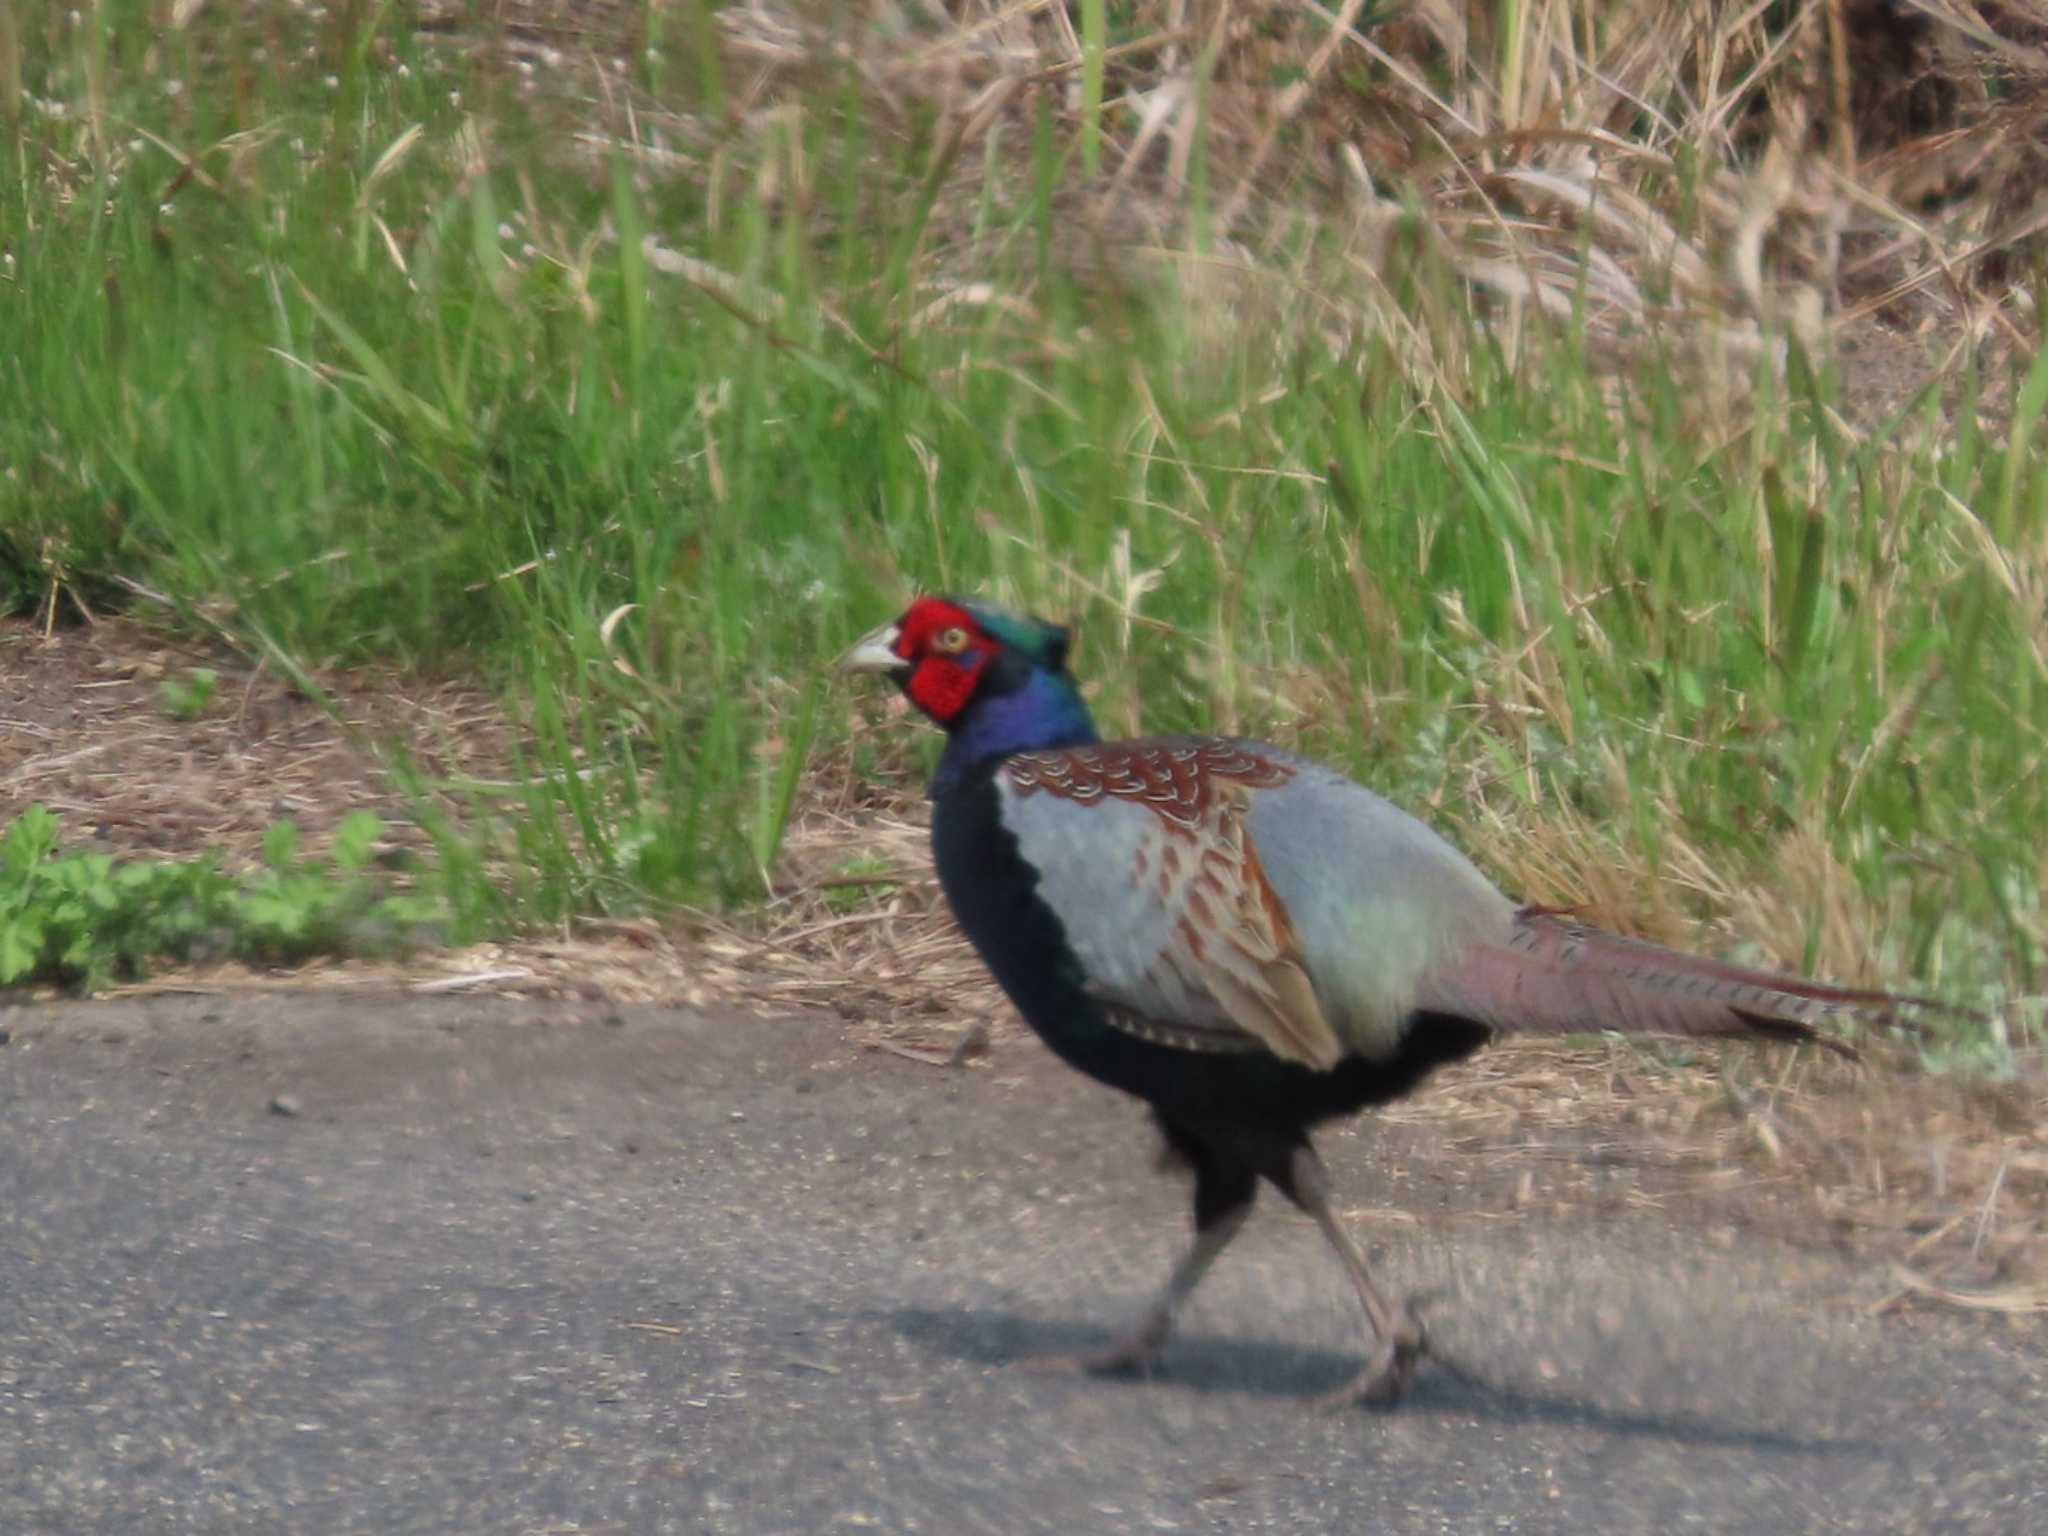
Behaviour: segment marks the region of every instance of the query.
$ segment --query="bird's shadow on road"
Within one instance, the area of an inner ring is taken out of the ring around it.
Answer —
[[[1499,1423],[1578,1429],[1692,1445],[1809,1456],[1877,1453],[1881,1448],[1863,1440],[1719,1423],[1693,1416],[1608,1405],[1586,1398],[1486,1380],[1455,1362],[1425,1361],[1409,1393],[1393,1412],[1475,1418]],[[1106,1385],[1169,1386],[1204,1393],[1232,1393],[1307,1400],[1338,1387],[1359,1367],[1356,1356],[1270,1341],[1178,1334],[1156,1374],[1096,1377]],[[895,1331],[919,1346],[967,1363],[1020,1368],[1102,1349],[1112,1341],[1109,1331],[1085,1325],[1045,1321],[999,1310],[901,1308],[880,1315]]]

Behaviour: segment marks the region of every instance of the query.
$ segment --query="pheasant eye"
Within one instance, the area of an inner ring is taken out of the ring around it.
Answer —
[[[933,648],[945,654],[957,654],[965,650],[970,642],[970,636],[964,627],[953,626],[937,634],[932,641]]]

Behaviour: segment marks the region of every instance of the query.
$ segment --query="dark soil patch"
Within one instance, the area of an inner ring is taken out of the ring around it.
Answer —
[[[399,745],[431,777],[486,776],[503,768],[508,737],[497,703],[476,688],[358,673],[320,679],[332,710],[260,666],[209,656],[118,618],[47,635],[25,622],[0,623],[0,823],[38,802],[61,816],[63,845],[132,857],[187,858],[218,849],[232,866],[258,861],[265,829],[282,818],[298,823],[309,851],[322,849],[343,815],[360,808],[380,815],[398,846],[418,846],[423,840],[384,771],[379,753]],[[208,706],[193,719],[175,719],[159,689],[198,666],[217,672]]]

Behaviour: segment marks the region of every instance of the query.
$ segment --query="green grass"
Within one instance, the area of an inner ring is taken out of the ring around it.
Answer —
[[[1929,399],[1862,440],[1835,425],[1833,381],[1798,362],[1757,410],[1702,411],[1696,376],[1651,354],[1614,405],[1570,325],[1525,325],[1510,360],[1425,238],[1395,240],[1380,278],[1439,366],[1403,331],[1338,342],[1315,327],[1262,323],[1265,290],[1248,281],[1244,322],[1155,265],[1104,277],[1070,269],[1061,190],[1085,185],[1098,109],[987,157],[967,215],[941,200],[966,161],[946,122],[885,126],[853,76],[823,73],[777,135],[691,152],[681,173],[633,144],[582,161],[565,150],[564,107],[533,107],[510,76],[424,50],[380,7],[258,34],[204,14],[158,44],[133,0],[24,40],[29,89],[69,112],[26,117],[7,145],[0,211],[13,261],[0,296],[0,598],[25,613],[68,591],[95,608],[157,593],[192,625],[294,673],[367,662],[488,677],[524,726],[526,789],[418,784],[462,918],[452,930],[759,895],[807,761],[867,705],[823,676],[837,650],[921,588],[991,589],[1079,620],[1079,664],[1111,729],[1220,725],[1304,743],[1445,826],[1531,898],[1565,899],[1600,866],[1643,879],[1643,902],[1759,926],[1741,893],[1782,889],[1817,958],[1834,899],[1882,969],[1977,1004],[2032,994],[2041,941],[2044,538],[2048,480],[2032,442],[2048,381],[2038,366],[1999,435]],[[699,6],[672,25],[662,86],[700,104],[730,94]],[[638,232],[705,265],[684,276],[649,266]],[[1286,285],[1322,273],[1313,233],[1285,252]],[[1788,850],[1821,850],[1844,886],[1784,867]],[[1105,8],[1086,5],[1093,93]]]

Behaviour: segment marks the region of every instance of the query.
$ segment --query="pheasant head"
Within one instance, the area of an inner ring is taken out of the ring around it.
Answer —
[[[926,595],[915,600],[898,619],[871,632],[844,656],[841,670],[884,673],[898,684],[913,704],[945,730],[951,739],[932,788],[935,795],[971,766],[1008,753],[1090,743],[1098,739],[1092,720],[1065,663],[1071,636],[1065,627],[978,601]]]

